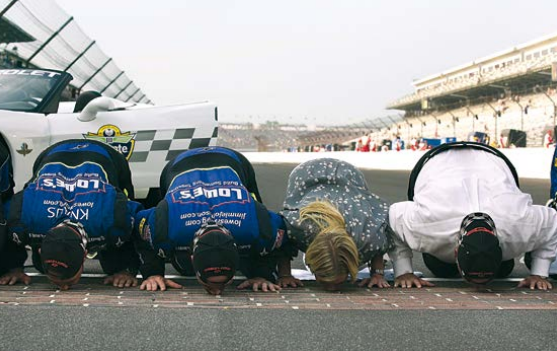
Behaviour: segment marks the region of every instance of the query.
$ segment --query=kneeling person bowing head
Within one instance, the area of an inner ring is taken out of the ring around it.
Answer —
[[[40,250],[40,260],[45,274],[52,283],[60,287],[61,290],[66,290],[71,286],[78,282],[83,271],[83,265],[87,252],[86,248],[88,239],[84,229],[80,224],[67,221],[49,230],[48,234],[44,238]]]
[[[495,278],[501,265],[502,259],[502,251],[496,233],[495,225],[490,216],[484,213],[472,213],[465,217],[462,223],[461,227],[459,244],[455,251],[457,267],[462,277],[467,281],[473,284],[486,284]]]
[[[199,230],[193,243],[193,252],[192,259],[193,267],[197,280],[209,294],[216,295],[221,294],[226,286],[232,283],[236,270],[239,265],[239,255],[236,244],[233,237],[227,229],[215,223],[213,223]]]

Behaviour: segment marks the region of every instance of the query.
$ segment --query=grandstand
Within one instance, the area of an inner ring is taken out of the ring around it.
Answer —
[[[97,43],[86,35],[72,17],[67,14],[52,0],[0,0],[0,68],[40,68],[55,69],[71,73],[74,79],[70,88],[64,98],[74,100],[81,91],[94,90],[100,92],[105,96],[116,98],[123,101],[143,103],[153,103],[141,90],[116,64],[113,59],[105,54],[100,48]]]
[[[428,138],[455,137],[459,140],[468,140],[471,133],[478,132],[486,134],[493,145],[505,147],[509,145],[501,141],[501,132],[511,130],[517,130],[526,132],[528,146],[541,146],[545,132],[554,129],[557,113],[557,33],[451,69],[413,82],[415,92],[390,103],[388,108],[405,111],[403,122],[396,124],[397,132],[408,139],[422,137]]]

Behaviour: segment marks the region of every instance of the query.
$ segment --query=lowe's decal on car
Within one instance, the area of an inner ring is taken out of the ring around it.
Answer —
[[[135,143],[135,139],[136,133],[126,132],[122,132],[117,126],[113,125],[105,125],[100,127],[96,133],[88,132],[87,134],[83,134],[84,138],[87,139],[96,140],[108,144],[121,153],[129,160],[132,154],[134,147]]]

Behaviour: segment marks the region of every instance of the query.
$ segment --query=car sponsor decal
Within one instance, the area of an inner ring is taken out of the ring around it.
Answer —
[[[83,135],[84,139],[96,140],[108,144],[121,153],[128,159],[131,157],[135,144],[135,139],[136,133],[126,132],[121,132],[120,128],[114,125],[104,125],[99,128],[97,132],[89,132]]]

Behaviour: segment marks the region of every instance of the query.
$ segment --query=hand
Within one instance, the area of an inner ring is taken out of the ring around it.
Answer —
[[[402,288],[411,288],[415,285],[417,288],[421,288],[423,286],[427,286],[431,287],[436,286],[432,283],[419,278],[412,273],[407,273],[396,277],[394,284],[395,288],[399,286]]]
[[[270,291],[277,292],[281,290],[280,286],[272,283],[263,278],[258,277],[256,278],[249,279],[240,284],[240,285],[236,288],[241,290],[250,286],[252,286],[253,291],[258,291],[259,288],[261,288],[261,291],[266,292]]]
[[[137,286],[138,281],[135,276],[133,276],[130,272],[126,271],[122,271],[114,274],[104,279],[103,284],[107,285],[111,284],[115,287],[121,287],[119,288],[128,287],[133,287]]]
[[[22,268],[15,268],[17,269],[13,269],[7,273],[0,277],[0,285],[13,285],[18,282],[21,282],[26,285],[29,285],[31,281],[30,277],[24,273]]]
[[[178,289],[183,288],[183,286],[169,279],[166,279],[162,276],[158,275],[154,275],[149,277],[143,281],[140,287],[141,290],[156,291],[159,287],[161,291],[165,291],[167,286],[170,288],[174,288]]]
[[[373,288],[371,287],[376,286],[379,288],[389,288],[390,284],[387,282],[382,274],[374,274],[369,278],[367,278],[361,281],[358,285],[359,287],[363,287],[367,285],[368,288]]]
[[[517,287],[528,287],[533,290],[537,288],[537,289],[542,290],[550,290],[552,289],[552,285],[547,279],[540,276],[535,275],[531,275],[526,278],[519,283]]]
[[[283,288],[291,287],[293,288],[302,287],[304,286],[302,282],[298,279],[295,278],[291,275],[284,275],[286,276],[281,276],[278,281],[278,285]]]

